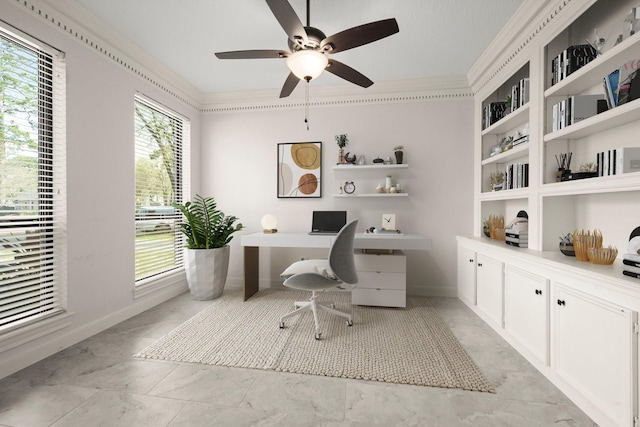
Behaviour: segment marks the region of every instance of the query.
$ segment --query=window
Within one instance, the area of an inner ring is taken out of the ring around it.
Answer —
[[[183,203],[183,194],[187,193],[188,144],[182,143],[189,140],[189,121],[162,107],[137,95],[135,102],[135,174],[136,178],[135,221],[135,271],[136,285],[144,284],[146,280],[181,268],[183,264],[182,254],[183,238],[180,230],[181,212],[172,207],[173,203]]]
[[[0,24],[0,335],[63,312],[65,304],[64,287],[65,246],[63,229],[66,220],[65,181],[65,131],[64,84],[65,80],[63,54],[4,24]]]

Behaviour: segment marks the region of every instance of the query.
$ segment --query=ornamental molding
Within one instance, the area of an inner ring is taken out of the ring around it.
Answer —
[[[279,100],[279,90],[269,90],[204,94],[152,56],[79,4],[70,0],[32,0],[14,0],[14,5],[57,31],[61,32],[96,53],[182,103],[202,113],[217,113],[298,108],[302,107],[362,105],[417,102],[457,99],[471,99],[473,94],[466,76],[449,76],[393,81],[379,81],[366,90],[351,84],[332,86],[316,86],[311,81],[309,104],[304,99],[304,85],[300,84],[291,96]]]

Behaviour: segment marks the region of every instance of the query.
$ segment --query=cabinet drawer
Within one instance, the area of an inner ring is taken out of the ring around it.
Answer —
[[[406,307],[406,292],[403,290],[387,290],[383,289],[379,290],[375,289],[361,289],[357,288],[352,290],[352,304],[361,305],[397,307]]]
[[[406,257],[402,251],[394,251],[394,254],[385,254],[381,255],[371,254],[355,254],[354,258],[357,271],[374,271],[395,272],[406,273]]]
[[[368,289],[392,289],[405,291],[406,287],[406,273],[395,273],[360,271],[358,271],[358,281],[357,288]]]

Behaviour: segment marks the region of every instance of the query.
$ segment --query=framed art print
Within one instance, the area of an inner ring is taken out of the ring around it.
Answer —
[[[322,142],[307,142],[303,143],[278,143],[277,186],[277,198],[322,198],[322,182],[321,178],[322,162]]]

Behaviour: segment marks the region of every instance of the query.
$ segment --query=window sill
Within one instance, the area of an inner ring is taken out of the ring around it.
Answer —
[[[183,268],[173,271],[144,280],[136,284],[134,291],[134,299],[136,299],[159,291],[169,287],[178,286],[176,285],[186,286],[186,275],[184,269]]]

